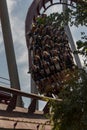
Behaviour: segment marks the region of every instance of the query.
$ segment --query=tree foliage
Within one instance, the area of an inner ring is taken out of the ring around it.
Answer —
[[[62,90],[59,94],[58,96],[63,99],[63,101],[58,103],[59,102],[51,102],[52,109],[51,113],[51,117],[54,125],[53,130],[87,130],[87,73],[83,70],[77,70],[71,75],[72,77],[73,78],[67,81],[69,82],[65,82],[65,84]],[[76,78],[77,77],[79,78]]]

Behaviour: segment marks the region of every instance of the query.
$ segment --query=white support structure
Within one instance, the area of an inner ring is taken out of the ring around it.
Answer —
[[[71,46],[72,52],[76,51],[76,47],[71,33],[69,26],[67,26],[69,25],[65,26],[65,30],[67,34],[69,41]],[[81,68],[82,68],[81,62],[79,57],[78,54],[73,54],[75,59],[75,61],[78,67]],[[64,13],[67,8],[67,5],[65,4],[63,6],[63,11]],[[64,3],[68,3],[67,2],[67,0],[63,0]]]

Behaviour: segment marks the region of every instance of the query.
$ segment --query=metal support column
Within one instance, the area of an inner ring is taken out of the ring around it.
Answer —
[[[15,56],[12,37],[11,31],[9,18],[7,6],[6,0],[0,0],[0,11],[1,23],[3,35],[5,49],[7,61],[8,68],[9,74],[11,85],[12,88],[19,89],[20,91],[20,86],[18,74],[16,61]],[[22,99],[23,98],[19,97],[17,99],[17,106],[22,106]]]
[[[32,77],[30,77],[31,79],[31,93],[37,94],[38,96],[38,90],[34,80],[33,81]],[[39,103],[40,102],[36,101],[36,108],[38,111],[39,107]],[[33,101],[32,99],[31,102]]]
[[[69,25],[65,26],[65,28],[67,35],[68,36],[71,47],[71,48],[73,52],[76,51],[76,47],[71,33],[69,26],[67,26]],[[82,67],[79,56],[77,55],[79,54],[74,54],[75,61],[78,67],[81,68],[82,68]],[[64,13],[67,8],[67,5],[63,5],[63,11]],[[64,3],[67,3],[67,0],[63,0]]]

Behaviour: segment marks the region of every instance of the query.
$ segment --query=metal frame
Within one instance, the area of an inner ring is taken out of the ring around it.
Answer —
[[[29,70],[32,64],[32,60],[29,48],[30,48],[30,43],[28,35],[27,35],[30,31],[32,26],[32,22],[34,22],[35,18],[36,17],[41,14],[40,13],[41,8],[44,8],[43,14],[48,8],[49,7],[50,7],[56,4],[62,4],[66,5],[73,6],[74,3],[86,3],[81,1],[82,0],[68,0],[69,4],[68,3],[66,4],[67,3],[62,0],[57,0],[60,2],[54,3],[53,4],[53,0],[34,0],[31,5],[29,9],[28,10],[28,11],[25,22],[25,33],[26,41],[28,49],[29,59]],[[50,2],[50,5],[48,7],[44,6],[49,2]]]
[[[9,75],[11,84],[12,89],[13,88],[21,90],[20,89],[20,84],[19,80],[17,67],[15,55],[14,49],[12,36],[9,17],[7,6],[6,0],[0,0],[0,12],[1,24],[3,36],[5,49],[7,62]],[[16,101],[17,105],[18,106],[22,106],[22,101],[21,97],[17,98],[16,96],[17,103]]]
[[[72,51],[72,52],[76,51],[76,47],[73,39],[72,34],[68,25],[68,22],[66,26],[65,25],[65,30],[67,34],[70,44]],[[73,54],[73,55],[75,59],[76,65],[80,68],[82,68],[81,62],[78,54]],[[67,4],[67,0],[63,0],[64,4],[65,2],[66,4],[63,5],[63,12],[65,12],[67,8],[68,5]]]
[[[47,103],[47,105],[50,100],[58,102],[62,102],[62,99],[56,99],[44,96],[40,96],[35,94],[27,93],[16,89],[10,88],[8,88],[0,86],[0,91],[7,92],[10,94],[12,94],[12,96],[10,100],[9,99],[10,103],[8,104],[7,111],[13,111],[14,108],[15,110],[16,104],[16,97],[19,96],[23,97],[22,96],[24,97],[31,98],[32,100],[31,104],[29,105],[28,112],[31,113],[35,112],[36,108],[36,101],[39,100],[46,101]],[[46,107],[48,107],[46,104],[45,109],[42,110],[46,113]]]
[[[48,8],[48,7],[46,7],[46,5],[49,1],[50,2],[50,6],[49,6],[50,8],[53,4],[54,6],[53,0],[33,0],[33,1],[30,7],[29,7],[25,22],[25,33],[26,41],[28,49],[29,59],[29,72],[32,65],[32,57],[29,49],[30,47],[30,41],[28,35],[28,34],[30,31],[32,27],[32,22],[35,22],[35,18],[39,15],[40,15],[40,11],[43,7],[44,11],[42,12],[45,12]],[[68,0],[66,4],[66,1],[62,0],[57,0],[60,2],[54,4],[62,4],[66,5],[73,6],[74,3],[82,3],[80,4],[86,3],[81,0]],[[66,29],[68,33],[69,39],[71,39],[70,42],[72,46],[72,50],[76,50],[74,42],[69,28],[68,26],[67,29]],[[31,77],[31,91],[32,92],[36,92],[37,94],[37,90],[36,87],[32,85],[33,84],[34,84],[32,81],[33,81]],[[78,66],[81,68],[81,65],[78,55],[75,55],[75,59]],[[35,88],[32,89],[32,87],[33,87]],[[70,33],[70,37],[69,35]]]

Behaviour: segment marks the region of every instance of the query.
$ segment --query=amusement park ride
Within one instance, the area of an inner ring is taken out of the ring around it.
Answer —
[[[54,84],[58,81],[62,82],[60,78],[61,72],[56,74],[56,72],[52,73],[49,76],[48,71],[47,71],[41,68],[37,68],[39,69],[39,71],[35,71],[38,69],[33,69],[38,63],[40,66],[39,61],[42,65],[44,63],[48,64],[45,58],[44,57],[40,58],[38,54],[38,48],[42,50],[42,54],[48,53],[49,54],[48,50],[43,49],[43,45],[41,49],[39,44],[36,51],[36,46],[37,42],[34,36],[36,35],[37,41],[39,38],[39,36],[41,36],[40,31],[36,31],[38,26],[41,27],[36,23],[36,19],[41,17],[46,13],[47,9],[54,5],[61,4],[63,5],[63,11],[65,11],[68,5],[73,7],[75,3],[82,3],[82,1],[80,0],[57,0],[55,3],[55,0],[33,0],[33,1],[28,11],[25,23],[25,33],[29,59],[29,72],[31,75],[31,93],[26,93],[21,91],[20,89],[20,85],[18,75],[16,62],[15,57],[14,50],[10,25],[7,7],[6,2],[6,0],[0,0],[0,11],[1,23],[3,35],[4,43],[6,54],[7,61],[9,74],[11,86],[11,88],[7,88],[0,86],[0,113],[0,129],[1,127],[6,129],[5,122],[9,124],[11,121],[14,126],[15,127],[9,126],[9,128],[11,128],[16,129],[18,124],[20,124],[18,128],[34,130],[35,129],[39,130],[36,126],[45,124],[44,128],[47,130],[51,130],[50,125],[48,122],[46,125],[46,119],[41,114],[37,114],[37,118],[35,115],[36,108],[38,107],[38,103],[37,100],[47,101],[51,100],[50,99],[58,101],[62,101],[62,99],[57,99],[52,97],[53,93],[55,97],[55,95],[54,91],[51,91],[51,96],[48,91],[48,94],[43,88],[43,93],[42,90],[42,86],[39,86],[43,84],[43,87],[46,87],[46,85],[50,85],[49,89],[52,89],[51,83],[52,85]],[[64,40],[68,39],[67,44],[68,48],[70,43],[71,48],[70,50],[75,51],[76,49],[70,30],[68,25],[62,29],[62,30],[65,35],[66,33],[66,35]],[[32,99],[28,109],[28,113],[24,115],[24,110],[22,102],[22,96]],[[74,58],[77,66],[81,69],[81,64],[79,58],[77,54],[74,54]],[[46,36],[45,34],[40,42],[46,41],[46,38],[50,39],[50,35],[46,33]],[[47,113],[48,111],[48,101],[47,103],[43,109],[43,113]],[[37,121],[25,120],[25,118],[32,118],[37,119]],[[35,79],[42,75],[38,75],[41,74],[41,69],[42,71],[44,70],[42,77],[39,77],[42,79]],[[55,60],[53,54],[51,57],[50,55],[50,60]],[[55,75],[59,76],[59,78],[55,81],[54,76]],[[35,61],[35,56],[39,57],[39,60]],[[59,51],[60,54],[56,57],[58,60],[58,56],[62,57],[60,52]],[[21,123],[23,125],[24,123],[25,127],[26,128],[21,127]],[[17,121],[16,118],[11,118],[13,117],[20,117]],[[40,93],[45,95],[41,96],[37,94]],[[73,60],[71,62],[71,66],[69,67],[73,66]],[[43,27],[43,31],[44,30],[48,25]],[[60,34],[61,32],[61,27],[60,30],[57,30]],[[20,119],[24,117],[24,122]],[[63,72],[64,70],[64,69],[62,65],[61,66]],[[32,48],[31,46],[32,42],[34,44]],[[61,62],[57,61],[57,65]],[[5,105],[4,109],[3,107],[3,102]],[[42,123],[40,121],[41,119],[38,118],[42,118]],[[41,12],[42,7],[43,8],[43,12]],[[51,67],[50,61],[49,64],[48,69],[50,65]],[[52,82],[50,82],[50,77],[52,80]],[[51,37],[51,41],[53,42],[53,40]],[[51,51],[55,51],[53,50],[51,49]],[[49,3],[49,4],[46,3],[50,2]],[[44,83],[47,82],[47,84]],[[38,72],[39,74],[36,73]],[[4,118],[7,117],[9,118]]]

